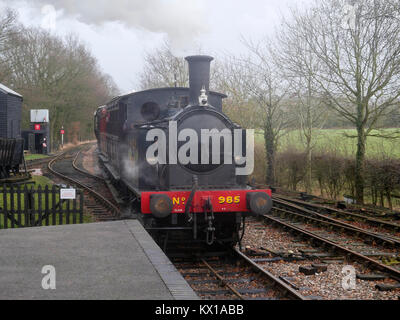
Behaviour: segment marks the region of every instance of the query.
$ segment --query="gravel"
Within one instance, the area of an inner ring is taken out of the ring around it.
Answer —
[[[101,171],[98,165],[98,161],[96,156],[95,151],[97,147],[98,146],[94,145],[89,150],[85,151],[82,152],[83,157],[82,158],[82,165],[85,170],[94,175],[101,175]]]
[[[283,261],[263,263],[259,263],[267,270],[277,276],[287,277],[290,283],[299,288],[301,295],[315,299],[332,300],[398,300],[400,289],[390,291],[382,292],[375,289],[375,285],[380,283],[391,284],[395,284],[396,281],[389,279],[378,281],[362,281],[356,278],[356,287],[352,290],[345,290],[342,286],[342,281],[346,274],[342,273],[343,267],[348,264],[355,268],[356,273],[364,274],[377,273],[354,261],[342,263],[338,262],[328,263],[328,271],[306,276],[299,272],[299,266],[304,265],[308,266],[314,263],[323,263],[319,260],[306,260],[304,261],[295,261],[291,262]],[[300,240],[281,228],[269,225],[265,225],[261,222],[255,220],[248,222],[242,245],[248,249],[260,251],[261,247],[284,256],[288,256],[301,255],[300,250],[308,250],[317,249],[310,245],[307,241]],[[274,253],[269,256],[274,257]]]

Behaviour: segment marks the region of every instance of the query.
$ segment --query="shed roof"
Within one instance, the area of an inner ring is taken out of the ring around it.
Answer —
[[[12,90],[4,85],[0,83],[0,91],[4,92],[4,93],[20,97],[23,98],[21,97],[23,96],[18,93]]]

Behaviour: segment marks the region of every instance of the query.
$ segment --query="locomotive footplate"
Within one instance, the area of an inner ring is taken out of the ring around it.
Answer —
[[[172,240],[167,233],[185,234],[193,241],[206,242],[209,246],[216,242],[233,243],[240,241],[239,232],[243,219],[248,216],[260,215],[267,214],[272,207],[271,190],[197,190],[194,187],[192,191],[141,192],[141,215],[143,220],[146,221],[145,226],[147,230],[162,236],[164,245]]]
[[[204,213],[204,209],[207,203],[211,203],[214,213],[234,213],[238,212],[245,213],[249,213],[266,214],[272,205],[271,195],[271,191],[267,189],[265,190],[199,190],[195,193],[191,202],[190,213]],[[154,203],[153,207],[159,208],[161,210],[165,209],[166,211],[163,215],[168,216],[171,214],[184,214],[186,209],[186,204],[190,197],[191,191],[171,191],[167,192],[141,192],[141,214],[148,215],[154,214],[150,205],[151,199],[155,199],[160,203]],[[254,206],[261,206],[263,207],[257,208]]]

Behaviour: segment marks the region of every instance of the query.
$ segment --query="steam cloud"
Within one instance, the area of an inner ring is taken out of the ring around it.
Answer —
[[[188,48],[188,44],[192,46],[195,38],[202,33],[207,32],[206,21],[206,10],[202,6],[199,0],[90,0],[27,0],[25,1],[35,7],[39,8],[45,5],[53,5],[56,10],[63,10],[64,14],[76,18],[80,21],[89,24],[100,25],[104,23],[118,21],[123,23],[129,27],[144,29],[152,32],[163,33],[167,34],[172,46],[177,50],[184,50]]]

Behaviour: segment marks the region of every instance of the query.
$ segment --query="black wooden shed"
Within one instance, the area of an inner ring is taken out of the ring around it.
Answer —
[[[5,86],[2,84],[0,84],[0,138],[5,138],[10,139],[21,138],[21,128],[22,106],[23,98],[21,95]]]

